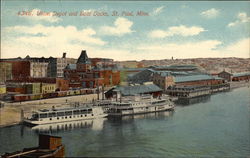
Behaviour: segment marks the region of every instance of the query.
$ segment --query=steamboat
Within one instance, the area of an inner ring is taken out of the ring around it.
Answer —
[[[32,116],[30,118],[26,118],[24,119],[24,123],[34,125],[48,124],[55,123],[65,122],[81,120],[93,119],[98,118],[102,118],[107,116],[106,112],[105,114],[102,107],[95,107],[91,106],[93,107],[72,107],[68,108],[58,109],[53,108],[49,110],[48,109],[44,109],[33,112]]]
[[[114,101],[106,102],[104,105],[104,102],[100,102],[98,105],[103,107],[108,115],[109,116],[117,116],[132,115],[146,113],[156,112],[169,110],[173,110],[174,108],[174,104],[171,100],[171,99],[166,96],[164,96],[157,98],[153,98],[153,97],[149,95],[144,95],[146,96],[129,96],[122,98],[120,96],[120,101],[116,100],[117,101],[112,100]]]

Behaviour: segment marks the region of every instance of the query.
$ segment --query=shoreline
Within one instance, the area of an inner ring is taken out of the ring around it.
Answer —
[[[86,95],[72,96],[60,98],[54,98],[42,100],[34,101],[29,101],[21,103],[5,103],[5,107],[0,108],[0,128],[6,128],[22,124],[21,117],[21,110],[24,110],[24,115],[25,117],[29,116],[34,109],[51,108],[53,107],[51,106],[60,107],[70,106],[75,102],[81,102],[86,103],[93,100],[93,99],[97,99],[97,95],[95,94],[89,94],[91,95]],[[244,87],[248,87],[250,86],[250,82],[244,82],[246,81],[242,82],[230,82],[230,88],[231,90]],[[67,104],[64,100],[68,100]],[[9,118],[15,118],[13,119],[7,119]]]
[[[97,98],[97,94],[90,94],[88,95],[84,95],[72,96],[60,98],[54,98],[43,100],[29,101],[23,102],[20,104],[19,102],[15,103],[4,103],[4,107],[0,108],[0,128],[8,127],[20,124],[22,123],[21,116],[21,110],[25,111],[24,112],[24,117],[30,117],[33,111],[40,109],[51,109],[54,105],[54,107],[61,108],[68,107],[74,105],[74,103],[78,102],[85,103],[91,102],[92,100]]]

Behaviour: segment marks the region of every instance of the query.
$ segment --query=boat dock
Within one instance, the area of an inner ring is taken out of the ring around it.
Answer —
[[[207,95],[211,95],[213,93],[229,90],[230,88],[230,84],[226,83],[218,85],[211,85],[193,86],[174,86],[167,88],[166,93],[167,94],[174,97],[189,99],[192,98]]]

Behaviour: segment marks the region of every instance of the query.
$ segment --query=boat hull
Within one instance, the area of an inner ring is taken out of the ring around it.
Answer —
[[[68,122],[72,121],[85,120],[99,118],[103,118],[108,116],[108,114],[101,114],[94,116],[91,115],[91,114],[87,114],[85,115],[81,115],[67,116],[59,117],[47,118],[38,120],[34,120],[24,119],[24,123],[27,124],[34,125],[51,124],[55,123]]]
[[[146,109],[142,110],[136,110],[134,109],[129,112],[109,113],[108,114],[109,117],[120,116],[136,115],[150,113],[158,112],[163,111],[174,110],[174,106],[165,106],[164,108],[158,109],[157,107],[153,107],[152,106],[153,110],[144,110]],[[144,108],[146,108],[145,106]]]

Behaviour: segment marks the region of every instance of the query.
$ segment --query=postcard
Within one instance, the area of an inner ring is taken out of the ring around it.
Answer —
[[[250,131],[249,127],[250,63],[250,1],[124,1],[44,0],[40,1],[32,0],[1,0],[0,100],[0,156],[5,157],[16,157],[20,156],[37,157],[179,157],[249,157]]]

